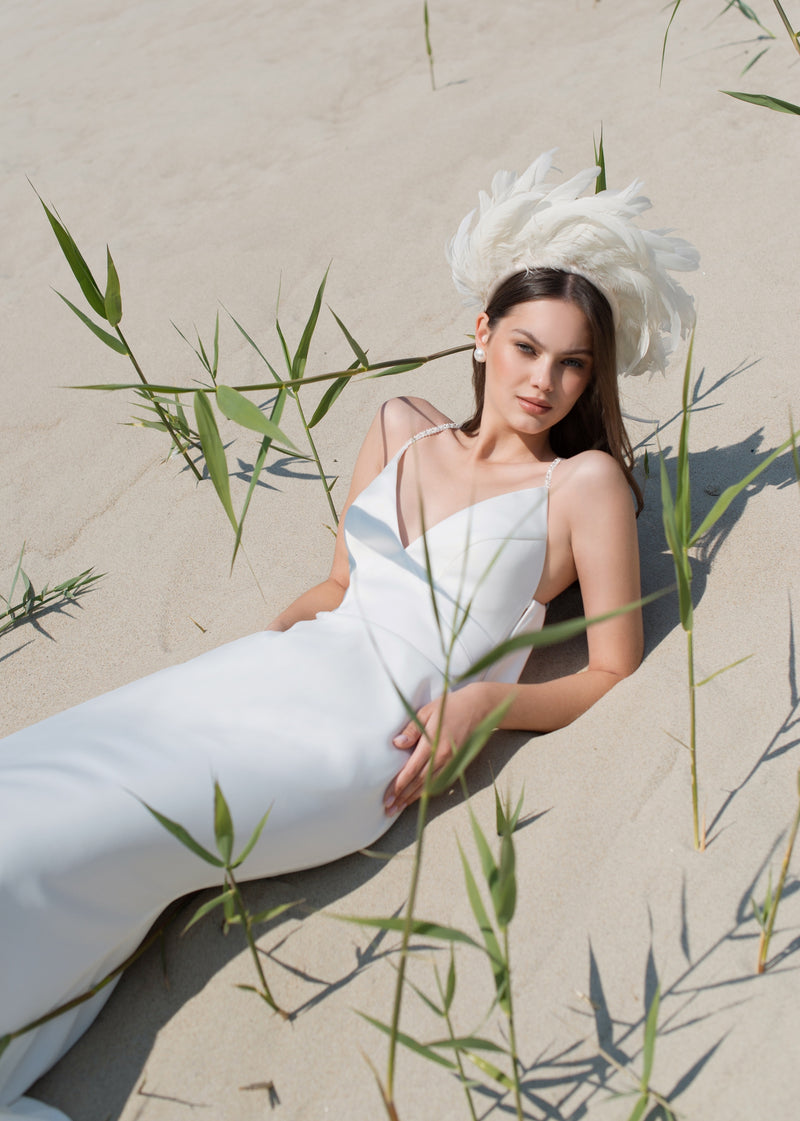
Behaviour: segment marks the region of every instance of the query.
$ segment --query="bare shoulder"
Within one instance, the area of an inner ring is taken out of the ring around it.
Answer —
[[[608,453],[598,450],[588,450],[560,462],[553,476],[553,497],[557,497],[559,491],[571,502],[583,498],[595,503],[605,498],[611,502],[617,501],[623,496],[629,498],[631,494],[626,478],[618,462]]]
[[[632,493],[621,467],[610,454],[598,450],[589,450],[564,460],[553,474],[551,497],[557,518],[572,535],[581,528],[594,533],[616,530],[621,523],[635,524],[635,507]]]
[[[588,450],[561,461],[555,471],[560,483],[574,485],[590,485],[594,487],[606,487],[627,486],[624,474],[618,462],[609,453],[599,450]]]
[[[423,398],[407,396],[391,398],[381,406],[373,423],[374,434],[381,442],[384,463],[388,461],[410,438],[430,427],[451,422],[449,418],[439,409]]]

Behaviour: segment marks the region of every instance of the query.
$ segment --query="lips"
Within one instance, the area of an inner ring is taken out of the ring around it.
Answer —
[[[533,398],[518,397],[519,403],[523,410],[532,415],[543,415],[550,411],[552,407],[547,401]]]

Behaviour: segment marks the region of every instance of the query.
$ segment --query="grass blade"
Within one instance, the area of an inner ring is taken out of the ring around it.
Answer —
[[[330,266],[329,265],[317,292],[312,310],[310,314],[291,364],[291,377],[294,382],[301,380],[305,371],[311,340],[317,324]]]
[[[600,173],[596,179],[595,188],[595,193],[599,193],[607,188],[607,184],[606,167],[603,140],[603,129],[601,123],[599,146],[594,144],[594,154],[595,162],[600,168]]]
[[[766,94],[752,94],[723,90],[722,92],[731,97],[776,111],[794,115],[800,115],[800,106]]]
[[[226,867],[230,864],[234,842],[234,829],[229,808],[218,781],[214,781],[214,828],[217,847]]]
[[[675,1],[665,32],[662,45],[660,70],[659,77],[659,85],[663,77],[663,73],[667,43],[671,27],[682,0],[675,0]]]
[[[542,648],[563,642],[582,633],[590,626],[625,613],[645,606],[673,590],[674,586],[649,594],[641,599],[616,610],[589,618],[581,617],[546,626],[537,632],[517,635],[501,643],[477,661],[455,680],[457,684],[483,672],[508,654],[524,648]]]
[[[104,330],[97,325],[68,299],[59,292],[55,292],[76,315],[92,332],[92,333],[114,351],[122,355],[128,355],[128,348],[117,338]],[[137,388],[135,385],[129,388]]]
[[[410,1036],[400,1031],[393,1031],[390,1026],[364,1013],[359,1011],[357,1015],[387,1035],[392,1036],[400,1043],[417,1054],[426,1059],[453,1071],[457,1071],[456,1063],[414,1039]]]
[[[257,432],[293,449],[298,450],[295,445],[273,420],[265,416],[257,406],[238,391],[225,385],[219,385],[216,389],[216,397],[218,406],[223,415],[249,430]]]
[[[315,427],[327,414],[330,409],[351,379],[349,376],[343,376],[332,383],[324,393],[311,418],[308,424],[309,429]]]
[[[481,945],[467,933],[455,928],[423,920],[413,919],[411,925],[411,933],[445,942],[466,944],[478,949],[482,949]],[[381,930],[403,932],[406,927],[406,919],[394,916],[384,917],[369,917],[334,914],[333,917],[340,921],[344,921]]]
[[[647,1015],[644,1036],[643,1061],[643,1069],[641,1081],[641,1088],[643,1092],[648,1092],[654,1059],[660,996],[660,985],[656,987]]]
[[[430,792],[435,795],[445,791],[456,782],[473,760],[480,752],[499,725],[512,702],[513,698],[507,698],[478,724],[464,743],[430,784]]]
[[[272,809],[271,805],[256,827],[246,845],[231,867],[234,869],[238,868],[246,859],[258,841]]]
[[[235,532],[238,527],[232,504],[226,457],[213,412],[205,394],[197,390],[194,395],[194,406],[201,446],[209,473],[216,491]]]
[[[56,212],[50,210],[36,190],[31,184],[44,210],[64,256],[90,307],[102,318],[106,317],[104,299],[88,265],[79,250],[74,240],[60,220]]]
[[[712,508],[692,535],[688,545],[693,545],[709,531],[743,489],[747,486],[780,455],[789,448],[800,433],[794,433],[764,459],[738,483],[734,484],[726,489],[719,497]]]
[[[207,863],[220,868],[224,866],[222,861],[199,844],[184,827],[160,813],[141,799],[136,798],[161,825],[188,849]]]
[[[119,277],[108,247],[107,245],[107,280],[106,291],[103,299],[105,318],[112,327],[116,327],[122,318],[122,306]]]
[[[329,305],[329,309],[340,329],[344,335],[354,354],[360,365],[365,368],[369,365],[368,357],[366,352],[354,338],[343,322]]]
[[[229,889],[200,906],[180,933],[184,934],[201,919],[207,914],[211,912],[219,906],[225,904],[234,897],[234,892]]]

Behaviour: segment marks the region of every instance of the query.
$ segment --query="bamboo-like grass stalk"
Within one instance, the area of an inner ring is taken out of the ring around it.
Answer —
[[[800,115],[800,106],[769,94],[754,94],[737,91],[724,90],[720,92],[739,100],[791,115]],[[795,31],[779,0],[772,0],[794,49],[800,54],[800,33]],[[672,25],[682,0],[675,0],[665,31],[662,44],[659,84],[662,80],[668,39]],[[753,20],[773,40],[776,36],[766,28],[751,9],[737,0],[730,0],[725,10],[735,5],[747,18]],[[764,52],[762,51],[741,73],[745,73]]]
[[[706,845],[705,826],[700,823],[697,765],[696,690],[722,673],[740,664],[746,659],[740,659],[716,671],[699,682],[695,680],[694,657],[694,624],[690,551],[711,529],[737,496],[780,455],[789,448],[797,434],[793,434],[738,482],[728,487],[719,497],[695,531],[691,527],[691,499],[689,439],[691,369],[694,340],[693,331],[687,355],[682,390],[681,423],[677,463],[675,495],[673,495],[663,455],[661,461],[662,517],[666,540],[672,557],[678,586],[680,623],[686,635],[689,718],[689,743],[682,745],[688,748],[690,758],[693,837],[695,850],[703,851]]]
[[[766,969],[770,942],[792,855],[800,823],[800,768],[797,774],[798,803],[791,827],[786,850],[782,862],[778,883],[773,897],[770,881],[764,906],[760,907],[751,899],[754,912],[761,929],[757,961],[757,973],[762,974]]]
[[[643,1073],[637,1077],[629,1068],[624,1066],[606,1051],[600,1047],[599,1052],[604,1059],[618,1071],[631,1077],[636,1088],[625,1094],[615,1094],[613,1097],[638,1096],[627,1121],[641,1121],[651,1104],[655,1104],[658,1110],[654,1117],[663,1114],[664,1121],[676,1121],[676,1116],[668,1099],[652,1088],[650,1081],[654,1060],[660,1002],[660,987],[657,986],[647,1012],[645,1024],[643,1051]]]
[[[148,387],[148,381],[127,342],[119,326],[122,316],[122,304],[119,277],[108,246],[107,251],[107,280],[105,292],[101,292],[100,288],[76,243],[56,212],[47,206],[34,188],[64,256],[90,308],[114,330],[115,335],[111,335],[80,310],[61,293],[57,293],[64,302],[91,331],[98,338],[117,353],[129,357],[142,386]],[[169,417],[156,400],[152,398],[154,407],[162,424],[190,469],[199,481],[201,476],[174,428]]]
[[[224,909],[226,925],[241,924],[261,988],[249,985],[236,985],[242,990],[255,992],[269,1007],[285,1020],[291,1019],[291,1014],[279,1006],[272,993],[264,973],[253,933],[254,925],[268,921],[292,907],[294,903],[282,904],[254,915],[250,915],[233,872],[243,864],[258,841],[269,816],[270,809],[263,815],[238,857],[233,858],[235,834],[229,807],[218,782],[214,781],[214,824],[215,840],[219,856],[208,851],[180,824],[167,817],[143,801],[141,803],[162,827],[170,833],[185,847],[205,862],[221,870],[223,877],[223,888],[221,893],[199,907],[184,928],[184,932],[206,915],[221,905]]]
[[[63,581],[51,588],[47,585],[37,592],[28,575],[21,566],[26,546],[23,542],[7,597],[0,594],[0,598],[6,605],[6,609],[0,612],[0,634],[20,624],[37,616],[60,601],[72,602],[105,574],[97,573],[91,568],[67,580]],[[17,603],[13,602],[17,585],[21,582],[23,589],[22,597]]]

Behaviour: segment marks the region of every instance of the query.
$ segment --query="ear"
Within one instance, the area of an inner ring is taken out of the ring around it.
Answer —
[[[483,346],[488,342],[490,335],[489,318],[486,312],[482,311],[478,316],[476,322],[475,337],[476,345]]]

